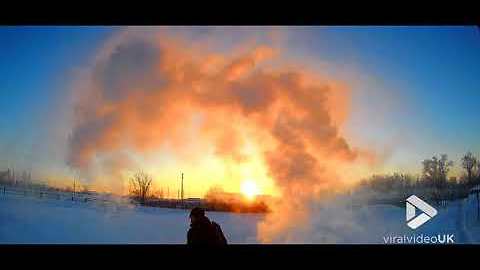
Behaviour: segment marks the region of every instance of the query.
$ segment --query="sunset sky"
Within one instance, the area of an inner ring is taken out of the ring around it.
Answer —
[[[212,47],[225,55],[240,41],[257,45],[275,43],[283,62],[274,62],[272,66],[290,66],[294,61],[296,69],[305,67],[333,80],[346,85],[350,92],[348,115],[338,129],[350,145],[375,152],[378,162],[370,166],[364,165],[361,170],[363,174],[400,171],[419,174],[422,160],[436,154],[445,153],[458,164],[461,155],[468,150],[480,155],[480,129],[478,108],[480,104],[480,30],[476,27],[314,27],[232,28],[195,27],[169,28],[168,32],[182,32],[193,44],[200,39],[202,49],[211,47],[207,41],[214,40]],[[109,41],[123,31],[123,27],[0,27],[0,90],[2,94],[0,101],[0,171],[9,168],[32,170],[33,178],[69,178],[75,170],[68,165],[67,151],[68,139],[73,127],[72,121],[80,79]],[[186,193],[190,196],[199,196],[213,185],[224,185],[227,190],[238,192],[245,181],[257,181],[262,193],[273,193],[274,185],[272,181],[262,180],[268,174],[255,147],[247,170],[233,168],[229,175],[228,162],[218,163],[216,157],[206,157],[201,164],[183,163],[180,157],[173,157],[159,149],[153,154],[131,153],[135,160],[145,170],[155,175],[160,187],[169,188],[171,193],[176,193],[180,171],[185,171],[187,181],[195,182]],[[232,177],[232,181],[226,184],[224,177]],[[255,57],[260,57],[260,51],[255,51]],[[133,68],[137,64],[132,60]]]

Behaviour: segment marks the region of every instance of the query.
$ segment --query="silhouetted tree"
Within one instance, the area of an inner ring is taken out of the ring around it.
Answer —
[[[454,163],[453,161],[449,161],[448,158],[447,154],[442,154],[440,159],[439,162],[439,169],[442,180],[446,181],[447,179],[448,172],[449,172],[451,167],[453,167]]]
[[[453,165],[453,161],[449,161],[447,154],[442,154],[439,160],[435,155],[431,159],[427,159],[422,162],[423,166],[423,177],[425,181],[427,181],[436,188],[440,188],[445,187],[447,180],[447,176],[450,169]]]
[[[476,183],[480,182],[480,160],[477,160],[476,169],[477,172],[476,177]]]
[[[476,157],[470,152],[468,152],[462,157],[461,162],[462,160],[462,166],[465,170],[467,174],[467,179],[469,183],[472,183],[474,175],[474,171],[475,169],[478,165],[478,161]]]
[[[152,177],[146,173],[142,172],[144,171],[140,171],[136,173],[130,178],[130,193],[135,197],[141,201],[141,203],[145,203],[148,197],[151,186],[152,181]]]
[[[438,202],[442,201],[444,199],[447,186],[447,176],[450,169],[453,165],[453,161],[449,161],[447,154],[442,154],[440,158],[433,156],[432,159],[427,159],[422,162],[423,166],[423,180],[427,182],[429,186],[433,187],[432,194],[434,200]]]

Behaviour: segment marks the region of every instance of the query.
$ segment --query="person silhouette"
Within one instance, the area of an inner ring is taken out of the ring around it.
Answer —
[[[189,216],[191,221],[190,228],[187,233],[187,245],[196,246],[220,246],[227,245],[227,241],[219,224],[215,222],[210,220],[205,214],[205,210],[199,207],[194,207],[191,211]]]

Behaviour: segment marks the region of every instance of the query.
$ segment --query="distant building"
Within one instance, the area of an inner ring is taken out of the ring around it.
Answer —
[[[202,206],[204,204],[204,200],[200,198],[188,198],[184,200],[184,202],[185,206],[190,207]]]

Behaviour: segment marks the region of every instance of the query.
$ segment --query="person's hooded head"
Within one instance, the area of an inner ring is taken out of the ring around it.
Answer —
[[[206,218],[204,209],[203,209],[199,207],[196,207],[191,210],[190,215],[191,223],[194,224]]]

